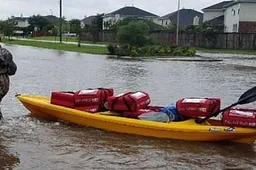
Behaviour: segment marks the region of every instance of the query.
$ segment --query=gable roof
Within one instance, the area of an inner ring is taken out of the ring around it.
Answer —
[[[56,22],[59,21],[59,18],[53,15],[46,15],[45,17],[48,21],[52,22]]]
[[[201,10],[203,11],[218,10],[222,10],[226,7],[224,6],[231,3],[234,1],[225,1],[218,3],[207,7]]]
[[[232,1],[232,2],[225,5],[223,6],[226,8],[234,5],[240,3],[256,3],[256,0],[235,0],[237,1]]]
[[[169,19],[169,17],[170,17],[176,13],[178,11],[174,12],[173,12],[169,14],[165,15],[159,18],[162,19]]]
[[[122,8],[121,8],[106,15],[107,16],[112,16],[118,14],[122,16],[129,16],[144,17],[158,17],[158,16],[154,14],[141,9],[133,6],[126,6]]]
[[[94,16],[90,16],[83,19],[80,21],[85,25],[92,25],[97,16],[93,15]]]
[[[16,21],[25,21],[29,19],[29,17],[12,17],[11,19],[15,20]]]
[[[203,20],[203,13],[197,11],[192,9],[181,9],[179,12],[179,16],[180,18],[179,23],[180,21],[179,25],[182,27],[185,27],[189,25],[192,25],[193,23],[194,17],[198,16],[199,18],[199,22],[200,24]],[[177,21],[177,19],[178,11],[175,11],[175,12],[168,14],[160,18],[161,19],[169,19],[172,23],[176,23]]]
[[[217,26],[221,26],[224,25],[224,15],[217,17],[211,20],[207,21],[208,22]]]

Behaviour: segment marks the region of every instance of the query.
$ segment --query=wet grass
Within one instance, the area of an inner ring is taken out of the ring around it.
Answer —
[[[233,49],[235,50],[231,49],[207,49],[197,48],[197,52],[210,53],[216,53],[231,54],[237,54],[252,55],[256,55],[256,50],[241,50]]]
[[[27,46],[31,46],[35,47],[51,49],[68,51],[84,53],[97,54],[107,54],[107,48],[103,46],[89,46],[81,45],[81,47],[76,46],[78,45],[73,44],[69,44],[53,43],[36,41],[32,41],[16,40],[3,40],[3,43],[10,44],[20,45]]]
[[[44,36],[40,37],[30,37],[27,39],[39,40],[43,40],[54,41],[58,42],[60,41],[60,37],[58,36]],[[78,41],[77,37],[73,37],[63,36],[62,39],[63,42],[78,42]],[[109,44],[106,42],[95,42],[85,41],[81,41],[81,43],[99,44]]]
[[[31,37],[28,39],[40,40],[44,40],[55,41],[59,41],[60,38],[56,36],[57,37],[53,36],[43,36],[41,37]],[[64,41],[73,42],[77,42],[77,40],[78,42],[77,37],[62,37],[63,42]]]
[[[82,46],[78,48],[76,44],[63,44],[59,43],[59,38],[53,37],[49,36],[51,37],[42,37],[32,38],[35,39],[40,40],[44,40],[57,41],[52,43],[48,42],[33,41],[17,40],[10,40],[3,39],[3,42],[7,44],[12,44],[37,47],[43,48],[60,50],[78,52],[84,53],[99,54],[107,54],[107,47],[95,46],[90,46],[80,45]],[[213,53],[232,54],[237,54],[252,55],[256,55],[256,50],[243,50],[223,49],[210,49],[196,48],[197,52],[208,53]],[[77,42],[77,41],[76,37],[68,37],[70,38],[66,40],[72,42]],[[98,44],[104,44],[103,42],[101,43],[95,43]],[[64,43],[65,42],[65,38],[63,38]],[[83,43],[87,43],[85,42],[80,42]]]

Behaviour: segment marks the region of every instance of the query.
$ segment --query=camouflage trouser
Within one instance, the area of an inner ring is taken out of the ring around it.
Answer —
[[[8,93],[9,89],[9,76],[5,74],[0,74],[0,102],[1,102],[4,96]],[[0,119],[2,118],[2,114],[0,109]]]

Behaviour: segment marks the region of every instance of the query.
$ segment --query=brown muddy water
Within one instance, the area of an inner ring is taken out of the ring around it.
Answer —
[[[159,60],[151,59],[143,60],[119,59],[103,56],[66,52],[28,47],[2,45],[11,51],[18,66],[18,72],[11,80],[11,88],[8,94],[3,100],[1,107],[5,119],[0,124],[0,169],[37,170],[46,170],[115,169],[222,169],[256,169],[256,145],[244,145],[225,143],[206,143],[166,140],[114,133],[95,129],[70,125],[58,122],[52,122],[31,117],[28,112],[15,97],[15,93],[28,93],[49,96],[51,91],[62,90],[77,90],[98,87],[113,87],[116,94],[121,92],[142,90],[148,92],[152,100],[152,105],[167,105],[174,102],[183,97],[207,97],[218,96],[222,98],[222,108],[236,102],[241,94],[250,88],[256,85],[256,56],[251,56],[212,54],[199,54],[206,57],[213,57],[224,61],[210,62],[198,62]]]

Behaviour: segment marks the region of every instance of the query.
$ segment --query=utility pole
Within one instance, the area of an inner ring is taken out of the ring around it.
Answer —
[[[60,39],[60,43],[62,43],[62,0],[59,1],[60,5],[60,16],[59,20],[60,24],[59,33]]]
[[[179,44],[179,27],[180,13],[180,0],[178,0],[178,5],[177,18],[177,22],[176,27],[177,25],[176,32],[176,43],[177,47]]]

